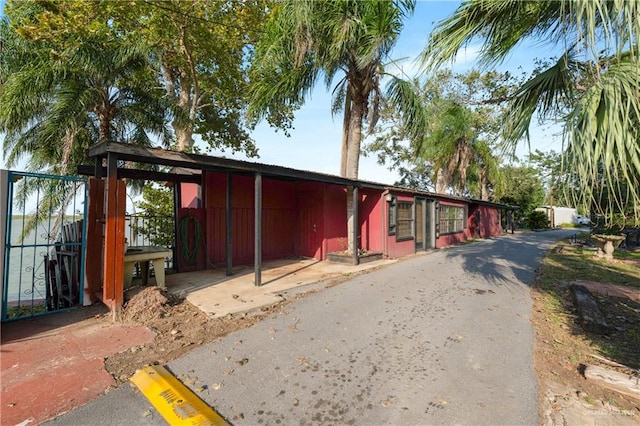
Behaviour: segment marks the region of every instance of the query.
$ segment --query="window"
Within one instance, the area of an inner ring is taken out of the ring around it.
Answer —
[[[391,199],[391,200],[388,204],[388,234],[391,235],[395,235],[396,233],[396,224],[397,226],[396,217],[396,207],[397,205],[395,197]]]
[[[396,240],[409,239],[413,238],[414,221],[413,214],[413,202],[406,202],[398,201],[396,209],[397,209],[396,215],[397,217],[396,236]]]
[[[439,222],[439,230],[440,234],[462,232],[465,226],[465,209],[462,207],[446,206],[440,205]]]

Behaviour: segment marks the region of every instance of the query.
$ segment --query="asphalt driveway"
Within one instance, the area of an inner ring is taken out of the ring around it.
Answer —
[[[209,345],[201,347],[168,365],[171,370],[233,424],[401,424],[538,425],[536,376],[533,369],[530,283],[541,258],[548,246],[571,230],[511,235],[455,247],[411,258],[308,296],[288,306],[287,311]],[[51,422],[58,424],[165,424],[145,398],[128,386],[122,386],[102,397]]]

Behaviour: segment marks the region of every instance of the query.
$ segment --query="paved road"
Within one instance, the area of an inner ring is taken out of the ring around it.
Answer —
[[[415,257],[308,296],[287,307],[286,312],[229,336],[216,343],[201,347],[169,364],[170,369],[194,389],[205,387],[198,395],[234,424],[356,424],[360,425],[399,424],[538,425],[537,387],[532,358],[531,298],[528,287],[546,247],[571,231],[552,231],[541,233],[519,234],[460,246]],[[52,422],[58,424],[164,424],[162,420],[141,395],[125,385],[93,402]]]

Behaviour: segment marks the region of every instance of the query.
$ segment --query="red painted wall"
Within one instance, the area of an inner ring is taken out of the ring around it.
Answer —
[[[295,184],[297,207],[297,212],[291,223],[292,227],[296,232],[295,238],[296,242],[294,252],[298,256],[310,257],[318,259],[322,259],[325,254],[323,243],[325,227],[324,224],[324,203],[325,195],[323,191],[323,185],[315,182],[299,182]]]
[[[346,250],[348,245],[347,235],[346,204],[347,190],[342,186],[316,182],[294,182],[263,178],[263,260],[283,258],[289,256],[306,256],[325,261],[328,253]],[[201,268],[225,265],[226,259],[226,173],[206,173],[202,191],[204,209],[180,209],[179,220],[192,211],[201,219],[207,258],[198,257],[197,263]],[[359,215],[359,249],[382,252],[389,257],[401,257],[415,253],[415,239],[397,241],[395,235],[388,235],[388,203],[382,198],[383,190],[363,188],[358,191],[360,196]],[[254,262],[254,176],[235,175],[233,179],[232,217],[233,225],[233,264],[249,264]],[[440,235],[436,240],[436,248],[442,248],[471,238],[497,236],[501,234],[500,209],[471,203],[468,208],[467,226],[463,232]],[[414,197],[405,193],[392,193],[398,201],[414,202]],[[441,206],[465,207],[466,203],[440,199]],[[475,211],[480,212],[480,223],[476,226]]]
[[[323,253],[322,260],[326,259],[327,253],[344,251],[348,249],[347,228],[347,210],[346,206],[347,200],[347,193],[346,188],[337,185],[323,184],[324,196],[324,230]]]
[[[455,233],[441,234],[436,239],[436,248],[443,248],[455,244],[460,243],[464,241],[469,238],[469,223],[467,218],[467,227],[463,231]],[[466,203],[462,202],[458,202],[446,200],[439,200],[440,206],[446,206],[465,207]],[[439,219],[438,217],[435,217],[436,223],[438,223]]]
[[[262,198],[263,216],[262,225],[263,239],[262,249],[264,261],[294,255],[296,228],[291,225],[296,223],[296,201],[293,183],[263,178]],[[254,262],[254,244],[255,238],[254,177],[235,175],[232,178],[232,256],[234,264],[247,264]],[[204,192],[207,229],[207,248],[209,256],[209,263],[220,266],[226,263],[226,174],[218,173],[207,173]]]
[[[206,269],[206,242],[207,230],[205,214],[205,209],[201,208],[179,208],[177,214],[176,257],[175,262],[179,272],[186,272]]]
[[[484,238],[500,236],[502,234],[501,217],[501,209],[495,207],[475,204],[471,204],[469,208],[468,221],[468,228],[466,234],[468,239],[477,238]],[[476,224],[476,215],[479,215],[479,222]]]
[[[467,226],[465,229],[465,238],[470,239],[479,238],[479,228],[476,224],[475,216],[479,206],[475,204],[471,204],[468,208],[467,222]]]
[[[480,236],[484,238],[500,236],[502,234],[501,219],[501,210],[497,208],[489,206],[484,206],[482,205],[478,207],[480,214]]]
[[[370,252],[382,252],[384,230],[383,229],[386,225],[383,221],[383,210],[382,206],[384,201],[381,200],[382,191],[373,189],[359,189],[360,200],[359,211],[359,222],[360,226],[359,235],[359,248],[363,249]]]
[[[201,207],[201,196],[200,185],[196,183],[180,183],[181,208],[196,208]]]
[[[393,258],[401,257],[415,253],[415,240],[412,238],[408,240],[397,241],[396,235],[388,235],[388,205],[385,200],[383,211],[384,209],[385,224],[383,232],[386,239],[386,256]],[[397,201],[402,201],[413,202],[415,197],[402,194],[391,194],[397,197]]]

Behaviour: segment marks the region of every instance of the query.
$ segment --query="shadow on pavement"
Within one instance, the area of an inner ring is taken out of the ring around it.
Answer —
[[[471,274],[480,275],[489,282],[498,285],[511,283],[514,278],[523,283],[529,285],[533,282],[537,265],[546,252],[555,242],[572,234],[576,230],[550,230],[552,231],[519,233],[512,235],[505,235],[495,239],[487,239],[468,244],[457,246],[447,250],[446,258],[463,258],[463,269]]]

